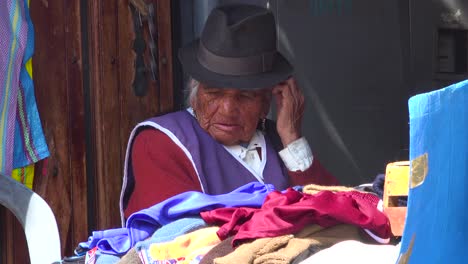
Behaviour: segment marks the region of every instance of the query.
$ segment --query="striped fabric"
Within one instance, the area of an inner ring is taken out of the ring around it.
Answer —
[[[37,109],[32,78],[31,58],[34,50],[34,32],[29,13],[28,0],[1,0],[0,5],[0,173],[11,175],[12,169],[26,166],[48,156],[49,152],[44,137]]]
[[[25,167],[20,168],[12,170],[12,178],[23,184],[28,188],[31,189],[33,188],[33,184],[35,168],[34,164],[32,164]]]
[[[20,74],[20,88],[18,92],[16,121],[15,130],[14,153],[13,168],[20,168],[36,162],[49,156],[49,152],[42,129],[34,93],[34,87],[32,77],[32,57],[34,50],[34,28],[30,17],[28,8],[26,8],[24,15],[29,27],[27,41]],[[23,0],[25,5],[27,5],[27,0]]]

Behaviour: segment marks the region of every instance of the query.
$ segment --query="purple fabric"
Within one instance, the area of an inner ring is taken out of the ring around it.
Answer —
[[[216,141],[204,130],[200,126],[194,117],[188,111],[184,110],[153,118],[149,120],[167,129],[173,133],[187,149],[190,153],[194,162],[205,193],[210,194],[221,194],[229,192],[243,185],[256,180],[255,176],[228,152],[221,144]],[[267,163],[263,172],[264,182],[268,184],[273,184],[277,190],[283,190],[289,187],[289,177],[286,170],[281,166],[282,162],[270,142],[265,138],[267,147],[266,158]]]
[[[274,186],[269,184],[264,184],[257,182],[251,182],[236,189],[229,193],[217,195],[210,195],[199,192],[192,191],[179,194],[168,199],[151,207],[132,214],[127,221],[126,227],[101,231],[95,231],[87,242],[83,242],[78,245],[81,247],[90,249],[97,246],[102,253],[109,254],[121,254],[125,253],[133,247],[136,243],[149,237],[160,227],[182,218],[197,215],[201,212],[227,207],[250,207],[259,208],[263,203],[267,195],[274,190]]]
[[[18,93],[20,85],[19,81],[23,57],[27,44],[28,30],[32,30],[28,26],[25,16],[25,1],[2,0],[0,3],[0,173],[10,176],[13,168],[14,141]]]

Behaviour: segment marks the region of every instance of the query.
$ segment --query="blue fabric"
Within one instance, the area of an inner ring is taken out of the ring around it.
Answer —
[[[187,217],[175,221],[171,223],[165,225],[155,231],[151,238],[136,243],[135,248],[137,252],[148,249],[151,244],[157,243],[161,243],[171,241],[177,237],[197,230],[209,226],[201,217]]]
[[[26,68],[26,63],[32,58],[34,51],[34,29],[32,21],[30,17],[28,5],[28,0],[24,0],[24,18],[28,25],[28,32],[22,65],[20,72],[20,89],[18,93],[18,106],[17,115],[15,123],[14,149],[13,156],[13,168],[20,168],[36,162],[49,156],[50,155],[43,131],[35,97],[33,80]]]
[[[210,195],[199,192],[191,191],[179,194],[168,199],[149,208],[134,213],[129,217],[125,228],[121,228],[102,231],[95,231],[87,242],[83,242],[78,245],[84,248],[92,248],[96,246],[102,253],[109,254],[121,254],[125,253],[133,247],[136,243],[149,237],[158,229],[163,226],[173,222],[179,219],[191,216],[198,216],[201,211],[209,211],[217,208],[232,207],[251,207],[258,208],[262,205],[267,194],[274,190],[274,186],[270,184],[264,184],[257,182],[253,182],[242,186],[227,194],[214,195]]]
[[[427,175],[422,184],[410,189],[408,199],[408,211],[402,240],[401,253],[409,255],[409,263],[466,263],[468,256],[466,248],[468,233],[468,125],[468,80],[467,80],[436,91],[412,97],[409,101],[410,127],[410,159],[412,160],[426,154],[428,158]]]

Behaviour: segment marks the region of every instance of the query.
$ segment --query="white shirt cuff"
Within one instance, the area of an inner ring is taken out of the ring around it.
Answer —
[[[313,155],[309,145],[307,141],[303,136],[289,144],[284,149],[279,152],[279,155],[290,172],[291,171],[304,171],[309,168],[312,164],[313,160]]]

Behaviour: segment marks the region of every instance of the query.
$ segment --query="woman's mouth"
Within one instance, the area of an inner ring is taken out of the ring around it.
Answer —
[[[242,127],[238,124],[226,123],[214,123],[213,126],[218,130],[224,131],[227,132],[233,132],[238,130]]]

